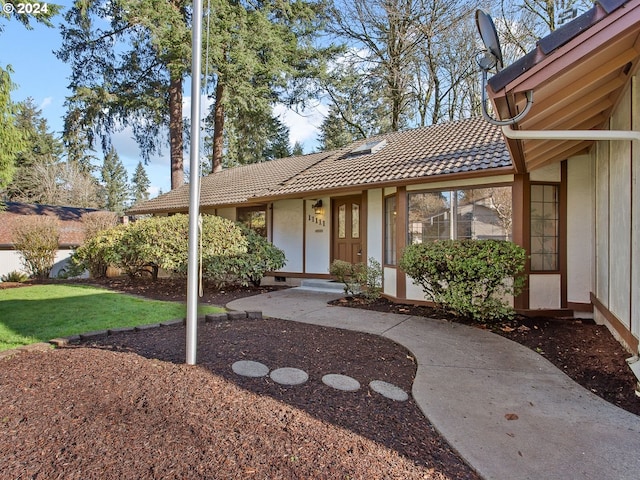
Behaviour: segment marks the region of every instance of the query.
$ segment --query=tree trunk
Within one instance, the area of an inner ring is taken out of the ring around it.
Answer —
[[[215,95],[214,120],[213,148],[212,159],[212,174],[222,170],[223,141],[224,123],[224,107],[223,102],[224,86],[218,78]]]
[[[182,95],[182,77],[178,76],[174,78],[171,78],[169,90],[169,116],[170,152],[171,186],[172,190],[178,188],[184,184],[183,145]]]

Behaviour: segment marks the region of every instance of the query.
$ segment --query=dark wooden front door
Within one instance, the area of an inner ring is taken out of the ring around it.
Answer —
[[[352,263],[356,263],[363,262],[363,235],[362,196],[354,196],[352,197],[341,197],[333,199],[332,204],[332,226],[333,248],[333,260],[343,260]]]

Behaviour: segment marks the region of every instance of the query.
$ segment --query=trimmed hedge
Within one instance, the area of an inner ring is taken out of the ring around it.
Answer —
[[[512,316],[514,312],[512,308],[506,301],[505,296],[519,294],[525,282],[521,274],[525,267],[526,251],[512,242],[493,240],[456,240],[454,241],[441,241],[410,245],[403,252],[399,265],[413,280],[415,284],[422,287],[428,299],[433,301],[440,307],[461,316],[470,317],[479,321],[486,322]]]

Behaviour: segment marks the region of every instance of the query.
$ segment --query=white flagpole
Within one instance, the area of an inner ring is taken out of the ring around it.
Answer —
[[[199,152],[200,142],[200,116],[201,68],[202,0],[193,0],[192,40],[191,95],[191,127],[190,150],[190,184],[189,217],[188,266],[187,293],[186,346],[186,363],[190,365],[196,365],[197,341],[198,297],[198,250],[199,246],[198,237],[198,222],[200,202],[200,156]]]

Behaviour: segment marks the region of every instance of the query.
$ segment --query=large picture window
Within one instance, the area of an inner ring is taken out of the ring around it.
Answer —
[[[512,231],[512,187],[492,187],[458,190],[412,193],[408,194],[408,243],[412,244],[451,239],[489,239],[510,240]]]

